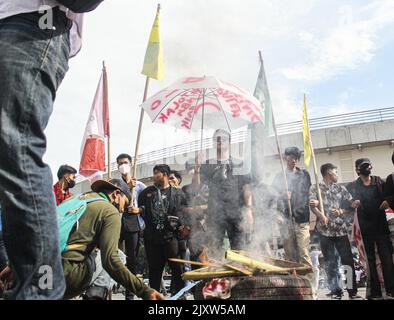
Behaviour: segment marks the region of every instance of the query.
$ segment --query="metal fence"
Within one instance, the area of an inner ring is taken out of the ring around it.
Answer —
[[[342,114],[309,119],[310,129],[314,130],[358,124],[377,122],[394,119],[394,107],[390,108],[386,108]],[[201,147],[201,140],[191,142],[179,145],[154,151],[140,155],[136,164],[143,164],[172,157],[183,154],[199,151]],[[297,133],[302,131],[302,121],[297,121],[295,122],[285,123],[277,125],[278,134],[281,135],[292,134]],[[247,134],[246,130],[232,134],[232,143],[240,143],[245,141]],[[205,150],[213,147],[213,142],[211,138],[208,138],[203,140],[202,148]],[[111,171],[117,170],[117,164],[115,162],[111,164]],[[78,175],[77,182],[83,181],[85,178]]]

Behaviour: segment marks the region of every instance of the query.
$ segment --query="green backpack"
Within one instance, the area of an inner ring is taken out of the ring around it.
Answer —
[[[77,196],[74,196],[61,203],[57,208],[58,219],[59,239],[61,252],[67,251],[67,244],[70,234],[74,228],[74,225],[78,230],[78,224],[79,220],[85,212],[88,204],[93,202],[100,201],[109,201],[101,197],[93,198],[86,198],[86,194],[82,194]]]

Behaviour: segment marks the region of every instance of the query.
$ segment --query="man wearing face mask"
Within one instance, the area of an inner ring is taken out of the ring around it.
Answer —
[[[59,205],[65,200],[71,197],[72,197],[72,193],[69,191],[75,186],[75,182],[77,171],[76,169],[68,165],[61,165],[57,173],[57,176],[59,180],[53,187],[53,189],[55,196],[56,204]]]
[[[356,173],[360,176],[357,180],[348,184],[347,188],[352,195],[354,199],[358,200],[356,203],[358,218],[368,261],[368,285],[370,292],[366,292],[369,299],[382,299],[382,293],[376,266],[375,245],[377,246],[378,252],[381,262],[387,298],[394,299],[394,267],[392,258],[393,248],[389,236],[389,229],[386,217],[385,210],[389,208],[389,204],[385,199],[383,191],[384,189],[384,183],[380,177],[371,175],[372,165],[370,160],[366,158],[360,158],[355,163]]]
[[[132,273],[136,274],[137,262],[140,244],[140,237],[141,231],[145,228],[145,224],[142,218],[139,214],[132,211],[132,207],[138,208],[138,196],[146,187],[146,185],[132,177],[131,170],[132,159],[130,155],[124,153],[117,156],[117,161],[118,169],[122,176],[123,181],[128,185],[130,191],[134,193],[133,197],[134,201],[133,206],[126,208],[125,212],[122,216],[122,225],[120,241],[124,241],[125,247],[125,251],[127,258],[126,266]],[[126,290],[125,299],[128,300],[134,300],[134,295],[128,290]]]
[[[162,295],[147,286],[124,266],[124,254],[118,251],[118,242],[120,234],[121,224],[120,213],[124,212],[131,199],[128,186],[121,179],[113,179],[109,181],[99,180],[93,183],[91,187],[93,191],[79,196],[87,200],[87,207],[68,237],[66,250],[62,252],[62,262],[66,287],[64,299],[70,299],[81,294],[86,290],[85,298],[97,300],[105,299],[113,282],[111,278],[141,298],[152,300],[163,300]],[[5,282],[12,286],[12,271],[8,268],[0,274],[0,285]]]

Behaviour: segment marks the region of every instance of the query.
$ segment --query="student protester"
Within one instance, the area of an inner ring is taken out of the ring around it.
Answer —
[[[169,182],[170,168],[166,164],[156,165],[153,169],[153,175],[154,185],[148,187],[139,194],[138,201],[139,208],[132,208],[137,212],[142,215],[145,221],[146,227],[144,231],[144,241],[149,269],[149,282],[151,287],[159,291],[164,268],[167,262],[172,272],[172,276],[171,293],[174,294],[184,287],[185,283],[182,278],[182,265],[169,261],[170,258],[177,258],[179,250],[178,242],[180,238],[185,238],[181,234],[184,229],[184,218],[183,213],[184,199],[182,190],[172,187]]]
[[[347,290],[349,295],[349,299],[363,299],[357,293],[357,285],[352,252],[350,243],[347,232],[347,223],[344,217],[348,214],[352,214],[352,211],[347,210],[353,203],[352,195],[344,187],[339,185],[338,180],[337,167],[330,163],[327,163],[322,165],[320,170],[324,181],[318,184],[322,195],[324,213],[319,210],[318,190],[315,184],[310,189],[310,204],[312,212],[317,216],[318,220],[317,227],[320,237],[320,245],[325,262],[326,272],[330,286],[333,287],[337,280],[336,268],[337,262],[335,250],[337,251],[340,257],[343,266],[350,268],[350,272],[347,272],[348,278],[352,279],[352,283],[347,283]],[[338,287],[333,293],[333,298],[337,299],[341,299],[342,295],[342,290]]]
[[[374,300],[382,299],[382,292],[377,271],[376,264],[375,245],[381,262],[381,263],[387,299],[394,299],[394,280],[393,247],[389,237],[390,233],[386,216],[385,210],[389,208],[389,203],[385,198],[384,190],[385,186],[380,176],[372,176],[372,162],[367,158],[361,158],[355,161],[355,168],[359,178],[347,185],[347,188],[357,202],[357,214],[368,262],[368,283],[367,298]]]
[[[223,246],[226,232],[229,239],[230,245],[233,250],[241,250],[244,246],[244,222],[251,227],[254,223],[253,218],[252,203],[251,180],[250,175],[244,172],[243,164],[241,160],[236,159],[231,156],[231,134],[223,129],[219,129],[214,132],[213,141],[216,152],[216,158],[208,159],[202,165],[199,160],[196,162],[194,183],[197,191],[204,184],[208,186],[209,191],[207,215],[207,237],[209,253],[218,258],[223,256]]]
[[[126,208],[125,212],[122,216],[122,228],[120,242],[124,241],[126,260],[127,261],[126,266],[135,275],[136,271],[141,239],[141,234],[145,227],[144,221],[140,214],[135,214],[132,210],[132,208]],[[138,208],[138,196],[146,187],[146,185],[140,181],[138,181],[131,175],[132,165],[132,159],[130,155],[124,153],[117,156],[117,161],[118,169],[121,174],[123,180],[129,187],[131,192],[133,192],[133,198],[134,202],[132,206]],[[130,291],[126,290],[125,297],[126,300],[133,300],[134,296]]]
[[[131,198],[128,187],[121,179],[113,179],[109,181],[99,180],[91,185],[93,192],[80,195],[86,199],[103,199],[92,202],[88,202],[86,210],[78,221],[78,227],[72,231],[67,241],[67,248],[62,254],[62,258],[66,289],[64,299],[70,299],[83,293],[88,288],[87,297],[93,299],[105,299],[110,288],[111,278],[138,296],[144,299],[159,300],[165,299],[159,293],[147,286],[126,268],[119,255],[118,247],[121,225],[120,215],[128,205]],[[1,281],[12,278],[10,270],[7,270],[1,274]]]
[[[75,186],[76,182],[76,178],[77,170],[71,166],[67,165],[62,165],[58,170],[57,175],[58,181],[53,187],[54,194],[55,196],[56,204],[59,205],[65,200],[72,197],[71,189]]]
[[[310,212],[309,203],[309,190],[311,186],[311,181],[309,173],[304,169],[300,169],[297,165],[301,157],[301,151],[296,147],[289,147],[285,149],[284,156],[287,165],[286,172],[289,194],[286,192],[284,179],[282,171],[277,174],[272,184],[273,189],[276,190],[278,202],[277,203],[277,208],[282,214],[284,221],[281,229],[284,240],[284,247],[286,259],[294,261],[312,266],[311,259],[309,255],[310,236],[309,223]],[[290,199],[293,221],[290,220],[290,214],[288,206],[288,197]]]

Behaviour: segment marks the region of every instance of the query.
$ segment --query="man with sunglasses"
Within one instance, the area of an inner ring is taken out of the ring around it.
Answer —
[[[250,175],[244,171],[243,162],[231,156],[231,134],[223,129],[219,129],[214,132],[213,141],[216,153],[216,157],[209,159],[201,165],[198,160],[195,169],[195,175],[193,182],[197,191],[203,185],[207,185],[209,190],[207,216],[207,246],[210,250],[209,253],[217,257],[223,257],[223,244],[226,232],[229,239],[230,245],[233,250],[242,250],[245,244],[244,222],[252,228],[253,222],[251,182]]]

